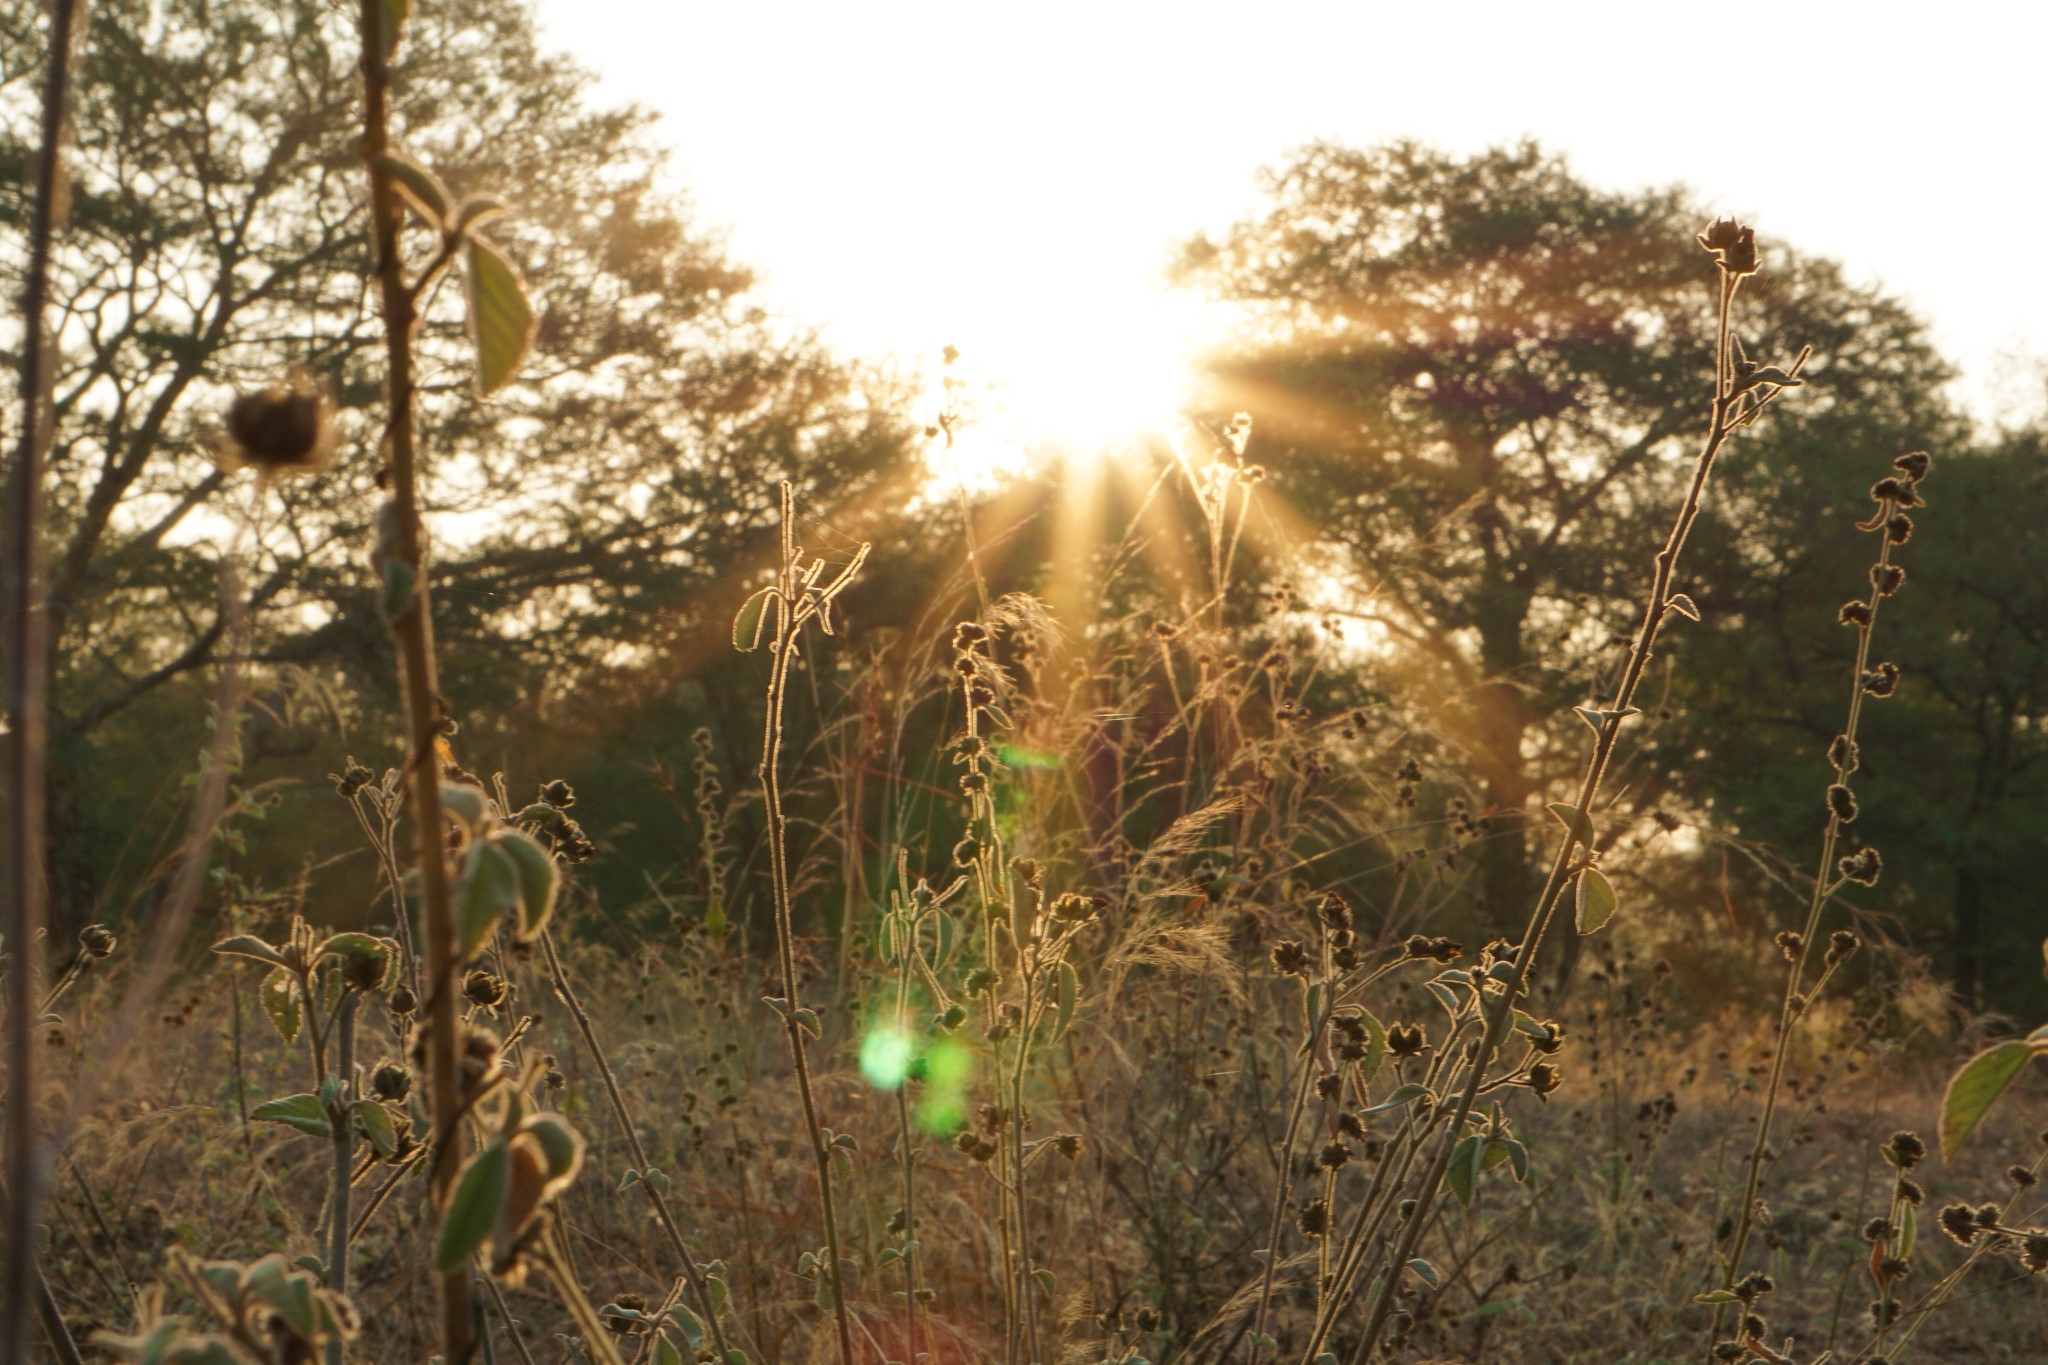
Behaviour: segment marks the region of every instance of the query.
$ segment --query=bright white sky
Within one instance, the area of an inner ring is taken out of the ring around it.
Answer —
[[[1594,182],[1622,189],[1683,181],[1713,210],[1739,214],[1767,235],[1836,259],[1919,308],[1964,376],[1960,396],[1989,419],[2040,411],[2048,343],[2048,193],[2041,149],[2048,4],[1950,0],[1942,4],[1413,3],[1123,3],[790,3],[779,0],[540,0],[547,36],[603,76],[603,94],[657,108],[700,215],[727,228],[735,256],[763,272],[772,304],[816,324],[845,353],[926,358],[956,343],[975,377],[998,376],[1063,435],[1085,436],[1167,385],[1195,317],[1158,295],[1158,273],[1176,241],[1254,210],[1254,171],[1317,136],[1361,145],[1404,135],[1463,151],[1534,135]]]

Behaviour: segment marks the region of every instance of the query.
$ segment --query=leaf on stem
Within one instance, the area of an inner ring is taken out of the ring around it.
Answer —
[[[1602,928],[1612,916],[1617,906],[1617,898],[1610,882],[1597,867],[1587,867],[1580,873],[1576,895],[1576,925],[1580,935],[1590,935]]]
[[[1948,1086],[1941,1106],[1939,1129],[1940,1143],[1944,1158],[1951,1158],[1978,1125],[1983,1115],[2010,1084],[2034,1054],[2036,1049],[2023,1041],[2008,1041],[1984,1050],[1955,1073]]]
[[[514,379],[527,354],[537,325],[520,275],[498,247],[480,238],[471,238],[467,249],[470,324],[477,351],[477,396],[489,397]]]

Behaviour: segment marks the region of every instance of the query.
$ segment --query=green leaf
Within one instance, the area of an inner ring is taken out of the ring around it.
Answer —
[[[1678,593],[1667,599],[1665,605],[1668,610],[1682,615],[1695,622],[1699,622],[1701,618],[1699,610],[1688,594]]]
[[[1909,1202],[1902,1204],[1897,1250],[1895,1254],[1902,1259],[1910,1258],[1917,1238],[1917,1219],[1914,1206]]]
[[[1438,1273],[1431,1263],[1426,1260],[1417,1258],[1408,1262],[1408,1268],[1433,1287],[1437,1287],[1439,1283],[1439,1277]]]
[[[1362,1081],[1367,1084],[1374,1078],[1383,1063],[1387,1048],[1385,1029],[1379,1020],[1369,1011],[1361,1011],[1361,1018],[1367,1033],[1366,1052],[1360,1063]]]
[[[480,788],[464,783],[455,783],[443,787],[441,797],[445,812],[460,821],[466,829],[473,832],[483,828],[489,813],[488,799]]]
[[[471,333],[477,348],[477,396],[488,397],[514,379],[527,354],[537,323],[519,274],[500,250],[480,237],[468,241],[468,277]]]
[[[249,1115],[252,1119],[283,1124],[317,1137],[331,1137],[332,1129],[324,1107],[316,1095],[309,1093],[302,1093],[271,1100],[256,1107]]]
[[[395,51],[411,11],[411,0],[382,0],[378,10],[380,20],[379,47],[384,59],[388,61]]]
[[[463,1170],[443,1221],[434,1258],[435,1270],[446,1272],[465,1264],[482,1246],[498,1216],[506,1196],[510,1170],[509,1151],[503,1143],[495,1143],[481,1150]]]
[[[1515,1180],[1519,1183],[1526,1183],[1529,1169],[1529,1155],[1526,1145],[1517,1140],[1509,1140],[1504,1143],[1507,1150],[1507,1154]]]
[[[722,942],[728,930],[728,922],[726,909],[722,900],[713,899],[708,905],[705,914],[705,932],[715,942]]]
[[[1472,1200],[1485,1144],[1478,1134],[1470,1134],[1460,1140],[1453,1150],[1446,1173],[1446,1183],[1462,1205],[1469,1206]]]
[[[267,963],[273,966],[283,966],[285,961],[277,949],[265,941],[253,935],[236,935],[214,944],[211,951],[224,955],[243,957]]]
[[[441,229],[454,207],[453,195],[436,175],[423,165],[402,153],[387,151],[372,159],[372,165],[385,172],[406,202],[435,229]]]
[[[1078,975],[1071,963],[1063,960],[1058,964],[1057,979],[1055,1017],[1051,1040],[1054,1044],[1064,1037],[1073,1020],[1078,997],[1079,985]]]
[[[412,565],[397,559],[387,559],[382,562],[379,605],[380,613],[387,624],[397,622],[410,611],[415,601],[416,571]]]
[[[1576,896],[1576,923],[1579,934],[1589,935],[1601,929],[1613,915],[1617,904],[1616,896],[1610,882],[1598,868],[1588,867],[1580,872]]]
[[[1740,1301],[1737,1295],[1726,1289],[1716,1289],[1693,1296],[1692,1303],[1702,1305],[1722,1305],[1736,1303]]]
[[[289,970],[281,967],[270,973],[258,990],[259,1002],[285,1042],[289,1044],[296,1040],[302,1020],[302,1007],[299,983]]]
[[[559,884],[559,870],[552,856],[532,837],[520,831],[511,830],[498,837],[496,844],[511,860],[517,871],[519,888],[518,915],[515,937],[521,943],[531,943],[545,927],[552,912]]]
[[[462,884],[460,906],[460,956],[465,959],[474,955],[488,939],[502,914],[518,900],[520,884],[518,869],[510,857],[498,847],[495,840],[482,840],[473,846]]]
[[[771,598],[780,599],[781,595],[776,588],[768,587],[756,592],[743,603],[734,619],[732,637],[735,648],[742,652],[750,652],[758,646],[768,603]]]
[[[1945,1158],[1951,1158],[1977,1126],[1983,1115],[2017,1075],[2034,1053],[2026,1042],[2008,1041],[1983,1051],[1957,1071],[1949,1083],[1940,1111],[1940,1144]]]
[[[682,1365],[682,1357],[677,1348],[669,1341],[664,1334],[656,1338],[653,1356],[654,1365]]]
[[[1406,1105],[1425,1093],[1426,1087],[1418,1083],[1410,1082],[1400,1086],[1385,1100],[1360,1112],[1367,1115],[1388,1111]]]
[[[495,196],[484,194],[465,196],[454,209],[447,222],[447,232],[458,239],[473,231],[485,223],[503,215],[507,210],[506,203]]]
[[[677,1303],[668,1310],[668,1316],[682,1329],[690,1349],[693,1353],[702,1346],[707,1334],[704,1325],[694,1312],[683,1304]]]
[[[1574,806],[1559,801],[1546,804],[1546,809],[1567,829],[1573,831],[1578,841],[1590,847],[1594,841],[1594,824]]]
[[[378,1101],[368,1098],[355,1101],[352,1107],[355,1118],[372,1148],[380,1158],[389,1159],[397,1151],[397,1133],[390,1112]]]

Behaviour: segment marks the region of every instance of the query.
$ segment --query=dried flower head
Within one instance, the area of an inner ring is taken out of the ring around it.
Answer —
[[[1837,869],[1841,876],[1851,882],[1865,886],[1874,885],[1880,877],[1882,860],[1877,849],[1872,846],[1866,846],[1838,860]]]
[[[1728,275],[1738,277],[1756,273],[1759,264],[1754,229],[1741,224],[1732,216],[1717,219],[1696,236],[1702,248],[1713,254],[1721,270]]]
[[[317,470],[330,461],[337,444],[332,393],[306,370],[296,368],[285,382],[238,396],[227,413],[225,437],[217,441],[218,455],[231,468],[253,468],[266,475]]]
[[[1927,1151],[1925,1144],[1917,1134],[1909,1130],[1899,1130],[1894,1133],[1889,1142],[1881,1150],[1888,1160],[1900,1170],[1909,1172],[1925,1158]]]
[[[1952,1204],[1942,1208],[1939,1215],[1939,1222],[1943,1231],[1960,1245],[1970,1246],[1980,1231],[1976,1223],[1973,1210],[1966,1205]]]
[[[1894,694],[1900,678],[1900,667],[1893,661],[1880,661],[1864,673],[1861,682],[1862,692],[1874,698],[1887,698]]]
[[[1844,784],[1836,783],[1830,785],[1827,791],[1827,805],[1831,816],[1838,822],[1844,824],[1854,821],[1857,815],[1857,804],[1852,790]]]

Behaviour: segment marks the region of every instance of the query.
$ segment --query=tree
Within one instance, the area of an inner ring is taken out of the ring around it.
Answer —
[[[1291,505],[1313,512],[1314,533],[1339,552],[1355,610],[1385,641],[1378,663],[1470,765],[1495,825],[1483,855],[1483,911],[1494,928],[1519,922],[1533,889],[1526,849],[1529,804],[1584,754],[1568,704],[1597,701],[1626,638],[1620,590],[1644,572],[1705,422],[1713,318],[1712,273],[1692,237],[1708,216],[1679,191],[1616,193],[1589,187],[1531,144],[1460,159],[1406,143],[1364,150],[1316,144],[1268,177],[1265,213],[1185,252],[1182,277],[1244,307],[1245,330],[1212,364],[1212,404],[1253,415],[1256,452]],[[1835,266],[1771,246],[1745,305],[1747,352],[1759,362],[1788,364],[1803,344],[1814,346],[1804,388],[1782,400],[1739,444],[1772,466],[1815,448],[1902,449],[1953,433],[1957,425],[1936,394],[1946,372],[1907,311],[1876,293],[1848,286]],[[1646,773],[1629,789],[1636,802],[1653,801],[1665,779]],[[1684,588],[1705,603],[1698,568]]]
[[[74,910],[93,896],[92,862],[79,842],[84,797],[62,785],[106,724],[157,690],[213,667],[226,647],[231,613],[218,601],[218,563],[240,537],[257,660],[338,669],[337,678],[379,698],[391,677],[366,552],[380,460],[353,415],[376,398],[347,16],[313,0],[117,0],[97,7],[80,70],[73,222],[63,249],[52,511],[53,710],[61,893]],[[748,302],[750,280],[686,214],[643,112],[592,108],[585,74],[538,49],[526,5],[457,0],[416,14],[399,53],[402,144],[458,193],[488,186],[511,210],[492,231],[527,275],[539,317],[533,356],[518,387],[486,407],[473,402],[460,298],[445,288],[421,330],[424,439],[437,456],[428,487],[450,707],[532,712],[624,667],[647,665],[724,610],[711,576],[764,551],[776,477],[790,477],[812,507],[855,510],[894,478],[907,437],[896,394]],[[278,382],[294,366],[333,389],[343,430],[342,453],[328,474],[261,491],[220,463],[211,439],[232,393]],[[0,4],[0,72],[32,70],[40,4]],[[20,83],[0,84],[0,164],[17,171],[29,154]],[[0,185],[0,272],[20,270],[21,176]]]

